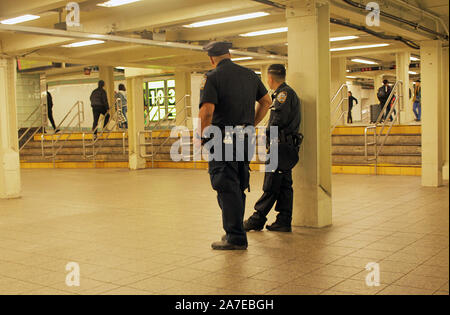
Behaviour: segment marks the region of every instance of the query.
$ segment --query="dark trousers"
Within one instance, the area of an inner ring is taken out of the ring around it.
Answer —
[[[47,105],[48,113],[48,118],[54,130],[56,130],[56,125],[54,120],[53,115],[52,107],[48,106]]]
[[[352,123],[353,123],[352,115],[352,111],[351,108],[348,112],[347,123],[351,124]]]
[[[245,211],[246,196],[244,192],[249,186],[249,181],[250,175],[248,162],[231,162],[211,161],[209,164],[209,170],[212,187],[217,193],[217,197],[218,203],[222,211],[223,228],[226,233],[228,242],[237,245],[248,245],[247,238],[243,223]]]
[[[263,186],[264,193],[255,205],[255,209],[262,217],[266,217],[276,203],[275,211],[278,211],[277,222],[286,226],[290,226],[292,221],[293,203],[293,188],[292,171],[284,172],[281,173],[277,171],[278,172],[266,172],[264,182],[264,188]]]
[[[93,125],[92,129],[94,132],[94,134],[97,134],[97,127],[100,116],[101,115],[105,115],[104,123],[103,128],[105,128],[109,121],[110,117],[110,116],[106,108],[98,107],[92,107],[93,111]]]

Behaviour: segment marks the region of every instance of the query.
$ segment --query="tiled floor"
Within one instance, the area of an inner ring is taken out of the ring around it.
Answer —
[[[437,189],[421,188],[419,177],[384,177],[340,175],[334,177],[334,225],[323,230],[296,228],[292,234],[265,232],[249,233],[250,248],[244,252],[215,252],[210,249],[210,243],[222,237],[221,217],[205,171],[185,170],[146,170],[135,172],[124,170],[24,170],[23,175],[23,198],[16,200],[0,200],[0,294],[296,294],[449,294],[449,186]],[[67,272],[65,268],[68,262],[77,262],[81,269],[81,287],[68,287],[65,283]],[[379,262],[382,282],[379,287],[368,287],[365,280],[368,273],[364,267],[370,262]],[[252,179],[253,190],[248,199],[248,216],[260,192],[262,174],[254,173]]]

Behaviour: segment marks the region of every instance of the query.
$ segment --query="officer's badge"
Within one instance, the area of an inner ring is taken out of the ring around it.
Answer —
[[[207,80],[207,76],[205,75],[202,80],[200,87],[201,90],[204,90]]]
[[[287,97],[287,93],[285,92],[281,92],[277,97],[278,102],[280,102],[282,104],[286,101]]]

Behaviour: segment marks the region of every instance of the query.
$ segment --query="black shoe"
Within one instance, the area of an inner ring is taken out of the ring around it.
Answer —
[[[266,229],[270,231],[281,232],[292,232],[292,229],[290,225],[283,225],[277,222],[275,222],[271,225],[267,225],[266,228]]]
[[[55,132],[55,134],[60,133],[62,131],[60,129],[56,129]]]
[[[212,245],[211,245],[213,250],[245,250],[247,249],[247,245],[237,245],[227,242],[229,241],[223,241],[223,240],[221,241],[212,243]]]
[[[253,215],[248,218],[248,220],[244,221],[244,230],[248,232],[252,230],[259,231],[261,231],[264,227],[265,224],[267,220],[267,218],[263,217],[256,212]]]

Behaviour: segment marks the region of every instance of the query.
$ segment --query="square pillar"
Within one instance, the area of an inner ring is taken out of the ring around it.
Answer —
[[[0,58],[0,199],[16,198],[20,197],[21,189],[20,164],[18,136],[16,102],[16,60],[13,58]]]
[[[288,52],[289,57],[288,82],[298,94],[301,101],[302,123],[301,130],[305,137],[300,156],[300,162],[293,171],[294,189],[294,202],[293,225],[298,226],[319,228],[328,226],[332,224],[332,185],[331,172],[330,97],[330,45],[329,41],[330,23],[330,8],[327,2],[312,0],[305,1],[293,1],[287,10],[288,34]]]
[[[112,116],[115,112],[115,97],[114,93],[115,89],[114,82],[114,67],[110,66],[100,66],[99,69],[99,80],[103,80],[105,83],[105,87],[104,87],[107,94],[110,110]]]
[[[450,114],[449,105],[449,70],[449,48],[447,47],[443,49],[442,56],[442,69],[447,69],[442,72],[442,79],[443,105],[443,109],[444,111],[442,116],[444,125],[444,135],[443,139],[444,143],[443,146],[444,150],[443,155],[444,162],[443,171],[443,180],[449,180],[449,138],[450,134],[449,125],[449,118]]]
[[[410,81],[409,77],[410,65],[410,58],[411,56],[409,52],[401,52],[396,54],[396,74],[397,80],[403,82],[403,87],[402,92],[403,96],[403,100],[400,100],[400,123],[404,124],[414,121],[415,115],[414,117],[412,98],[410,101],[409,95]]]
[[[428,187],[440,187],[443,183],[442,169],[443,165],[443,137],[445,137],[443,125],[444,117],[444,109],[442,87],[442,42],[438,41],[425,41],[421,43],[421,59],[422,103],[422,185]]]
[[[176,108],[177,113],[176,120],[176,125],[179,126],[184,125],[190,129],[192,129],[192,118],[191,111],[188,107],[186,110],[186,106],[190,106],[191,97],[183,98],[187,95],[191,95],[191,74],[188,72],[175,72],[175,87],[176,103],[177,101]]]
[[[347,78],[347,59],[348,58],[344,57],[331,58],[331,92],[330,99],[334,97],[342,85],[346,84]],[[332,114],[339,103],[342,99],[342,97],[347,97],[347,89],[344,89],[336,99],[334,102],[330,103],[330,108]],[[348,110],[348,102],[343,102],[341,105],[342,110]],[[341,111],[338,111],[335,117],[331,117],[332,123],[335,123]],[[338,124],[344,125],[346,121],[345,115],[339,120]]]
[[[140,151],[145,154],[146,148],[139,146],[138,133],[145,130],[144,117],[144,95],[143,88],[144,82],[142,77],[133,77],[131,78],[127,78],[128,114],[128,125],[129,161],[129,169],[134,170],[142,169],[146,168],[146,159],[141,157]],[[142,143],[145,141],[144,136],[141,136]]]

